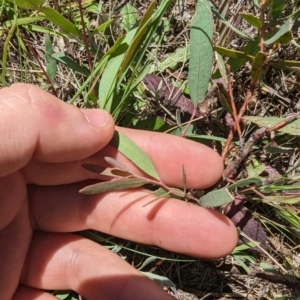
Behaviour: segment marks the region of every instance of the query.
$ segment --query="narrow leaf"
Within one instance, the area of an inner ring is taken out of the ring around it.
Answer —
[[[151,256],[147,258],[138,269],[140,271],[149,264],[153,262],[157,259],[155,256]]]
[[[253,62],[251,72],[251,77],[252,81],[258,81],[261,77],[265,70],[265,63],[267,59],[267,58],[266,54],[260,51],[256,54],[256,55]]]
[[[202,102],[206,94],[211,73],[213,58],[213,48],[211,43],[213,34],[213,20],[210,5],[207,0],[199,0],[197,4],[196,11],[191,24],[190,41],[190,59],[189,66],[188,83],[190,91],[190,95],[195,108],[199,102]]]
[[[180,48],[176,48],[175,52],[166,54],[166,56],[163,61],[159,62],[159,61],[152,64],[150,68],[149,73],[162,72],[169,68],[170,69],[174,70],[180,62],[181,63],[185,63],[188,59],[190,54],[190,50],[189,45],[188,47]],[[154,60],[154,61],[157,60],[156,56]],[[151,55],[151,53],[148,54]]]
[[[300,218],[298,215],[298,213],[293,212],[292,209],[284,209],[279,207],[275,207],[275,209],[279,215],[281,217],[284,219],[294,227],[298,229],[300,229]]]
[[[283,196],[274,195],[270,196],[265,196],[262,200],[262,202],[267,203],[273,203],[290,204],[300,204],[300,197],[295,195],[296,196]]]
[[[113,168],[104,167],[96,165],[88,164],[83,164],[82,167],[91,172],[106,176],[113,177],[127,177],[131,175],[133,174],[120,170]]]
[[[138,14],[137,10],[130,4],[128,3],[126,4],[125,4],[121,10],[122,21],[121,22],[120,27],[126,31],[127,32],[132,29],[135,24],[137,23],[138,18]]]
[[[130,139],[125,135],[117,131],[116,131],[110,143],[111,144],[116,148],[125,156],[135,164],[143,171],[150,176],[160,181],[159,177],[151,160],[140,147],[139,147]]]
[[[9,0],[7,1],[18,6],[23,9],[37,9],[44,3],[40,0]]]
[[[243,38],[247,39],[248,40],[252,40],[249,36],[240,31],[234,26],[229,22],[226,20],[224,16],[222,16],[213,4],[209,4],[211,5],[211,9],[212,11],[217,17],[219,19],[228,27],[233,31]]]
[[[156,0],[153,0],[149,6],[147,10],[143,16],[138,27],[136,31],[136,33],[132,41],[129,46],[124,58],[123,62],[118,74],[118,77],[120,77],[120,74],[124,73],[130,64],[137,51],[137,49],[144,36],[145,30],[146,32],[147,25],[150,21],[151,17],[152,17],[156,2]]]
[[[215,207],[222,206],[229,203],[233,201],[233,199],[227,189],[221,189],[219,190],[215,190],[211,192],[208,193],[199,199],[199,204],[204,207]]]
[[[271,10],[272,18],[275,22],[279,17],[280,15],[283,10],[286,3],[286,0],[276,0],[272,1]]]
[[[50,80],[53,81],[55,77],[57,69],[57,63],[55,59],[51,56],[55,53],[54,52],[49,35],[47,35],[49,34],[45,35],[45,54],[46,68],[47,74]]]
[[[251,13],[247,13],[243,12],[244,13],[240,13],[240,14],[244,20],[246,20],[249,24],[258,29],[260,29],[262,26],[260,19],[255,16]]]
[[[233,58],[240,58],[245,59],[251,61],[255,58],[254,57],[250,55],[243,51],[241,51],[230,49],[224,47],[218,46],[214,46],[214,50],[218,52],[219,54]]]
[[[139,187],[145,185],[148,181],[144,179],[134,178],[120,178],[109,181],[102,182],[88,186],[80,190],[79,192],[83,194],[96,194],[106,192],[121,190],[129,189]]]
[[[153,280],[159,284],[161,286],[172,287],[176,287],[176,285],[169,279],[167,277],[156,274],[149,272],[140,272],[149,278]]]
[[[113,101],[116,99],[115,94],[118,89],[118,86],[116,86],[117,79],[117,75],[124,59],[124,56],[128,48],[128,44],[130,44],[134,36],[135,30],[131,30],[126,36],[124,40],[115,50],[112,54],[110,60],[106,66],[101,78],[99,86],[99,93],[98,91],[99,99],[99,103],[101,108],[111,113],[112,113]]]
[[[285,120],[285,118],[271,117],[260,117],[252,116],[248,116],[243,118],[245,120],[250,121],[260,126],[261,127],[268,126],[272,126],[277,124]],[[298,119],[294,121],[281,128],[280,127],[277,131],[285,133],[292,135],[299,136],[300,134],[300,119]]]
[[[110,164],[111,165],[119,169],[129,173],[129,174],[133,174],[132,173],[129,168],[125,165],[121,163],[115,159],[110,157],[104,157],[104,160]]]
[[[283,60],[281,61],[271,61],[271,63],[270,64],[276,67],[283,68],[295,67],[299,68],[300,66],[300,61]]]
[[[251,272],[249,268],[248,267],[238,255],[233,255],[234,258],[238,265],[240,265],[247,273],[248,274],[252,273]]]
[[[292,23],[292,18],[288,18],[286,21],[280,28],[274,36],[267,40],[265,42],[266,45],[270,45],[276,42],[282,37],[286,34],[289,33],[292,27],[293,21]]]
[[[72,34],[77,37],[80,36],[80,32],[76,26],[71,22],[55,10],[51,8],[47,7],[43,7],[38,10],[44,14],[46,19],[54,24],[58,26],[63,30],[68,33]]]
[[[90,75],[90,71],[86,68],[87,67],[81,66],[77,63],[71,58],[67,56],[63,53],[62,52],[58,52],[54,54],[53,53],[52,58],[53,58],[75,72],[77,72],[83,75],[87,75],[86,76]]]
[[[15,20],[8,20],[3,23],[2,24],[3,28],[9,28],[17,24],[18,26],[23,25],[29,24],[40,21],[46,18],[39,16],[37,17],[29,17],[19,18]],[[49,32],[49,30],[47,27],[47,32]]]
[[[251,184],[253,184],[257,186],[258,187],[262,185],[262,180],[258,178],[245,178],[247,179],[243,179],[231,185],[227,188],[229,191],[233,191],[237,188],[239,188],[247,186]]]

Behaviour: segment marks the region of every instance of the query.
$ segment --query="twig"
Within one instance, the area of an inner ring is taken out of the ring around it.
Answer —
[[[265,1],[262,1],[260,7],[260,15],[261,27],[259,33],[260,31],[260,50],[261,52],[265,52],[265,28],[266,30],[265,21]]]
[[[228,84],[228,92],[230,99],[231,106],[233,114],[233,116],[235,123],[234,127],[235,127],[238,133],[240,140],[242,137],[242,135],[240,126],[239,122],[240,120],[237,114],[236,106],[234,100],[232,88],[231,80],[229,77]],[[229,75],[230,73],[230,67],[227,68],[229,68],[228,73]]]
[[[251,151],[254,144],[258,142],[265,134],[266,133],[270,133],[278,130],[293,121],[300,117],[300,112],[298,112],[287,117],[282,121],[270,127],[264,127],[260,128],[253,132],[248,140],[244,145],[240,142],[237,153],[236,154],[236,158],[232,161],[230,162],[226,168],[223,173],[223,179],[231,178],[236,172],[241,163],[248,155]],[[226,143],[226,149],[230,148],[229,147]]]
[[[300,114],[300,112],[293,114],[285,118],[285,119],[280,122],[276,124],[271,127],[268,128],[267,132],[269,133],[273,131],[276,131],[290,123],[298,118],[299,118]]]
[[[222,157],[223,161],[224,161],[229,150],[229,148],[233,139],[235,130],[234,131],[234,127],[232,127],[227,138],[226,143],[223,149],[221,157]]]
[[[240,144],[237,152],[236,154],[236,158],[232,161],[230,162],[226,168],[223,173],[223,179],[231,178],[236,172],[238,168],[241,163],[248,155],[251,151],[254,144],[260,140],[265,134],[268,128],[264,127],[258,129],[253,133],[251,135],[247,142],[243,145],[240,140]]]

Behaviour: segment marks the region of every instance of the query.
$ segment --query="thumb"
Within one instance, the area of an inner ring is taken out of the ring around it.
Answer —
[[[114,132],[114,123],[112,118],[107,112],[97,109],[85,109],[81,110],[74,106],[67,104],[48,93],[32,85],[24,84],[15,84],[8,88],[4,88],[0,90],[0,109],[1,113],[0,124],[0,177],[13,172],[25,166],[31,158],[45,162],[52,162],[56,163],[83,159],[95,153],[108,144]]]

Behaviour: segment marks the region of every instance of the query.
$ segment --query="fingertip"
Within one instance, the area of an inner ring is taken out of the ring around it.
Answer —
[[[206,248],[212,250],[208,252],[204,255],[208,258],[217,258],[224,257],[228,255],[233,251],[237,244],[238,240],[238,234],[237,229],[231,220],[224,215],[215,210],[211,209],[207,209],[207,213],[211,215],[210,222],[206,223],[207,229],[207,238],[208,240],[206,245],[210,245]]]
[[[159,229],[155,233],[153,238],[154,244],[163,248],[199,258],[214,259],[224,257],[232,252],[236,245],[238,240],[238,236],[236,228],[230,219],[217,211],[197,206],[193,204],[176,200],[178,201],[167,201],[163,206],[159,208],[159,212],[153,221],[156,226],[161,225]]]

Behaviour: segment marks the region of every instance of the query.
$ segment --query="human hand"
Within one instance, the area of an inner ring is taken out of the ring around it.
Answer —
[[[57,298],[44,290],[72,289],[88,299],[173,299],[153,282],[145,277],[121,258],[105,248],[72,232],[88,229],[93,229],[137,242],[154,245],[173,251],[197,257],[214,258],[224,256],[231,252],[237,241],[236,228],[226,217],[214,211],[173,199],[162,199],[143,207],[155,197],[145,189],[135,189],[128,191],[119,191],[95,195],[80,195],[77,190],[87,185],[86,180],[99,179],[99,176],[81,168],[83,163],[104,165],[103,156],[113,157],[129,166],[138,173],[138,169],[130,164],[117,150],[108,145],[115,129],[112,117],[99,110],[80,110],[59,100],[34,86],[21,84],[0,90],[0,245],[0,291],[1,299],[36,299],[49,300]],[[119,128],[119,129],[139,145],[151,158],[163,182],[171,186],[181,186],[181,167],[185,166],[188,188],[204,188],[213,184],[220,178],[222,171],[222,161],[212,150],[202,145],[168,135]],[[95,127],[91,121],[99,122]]]

